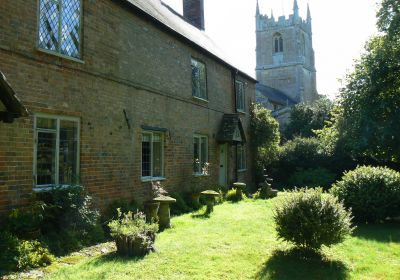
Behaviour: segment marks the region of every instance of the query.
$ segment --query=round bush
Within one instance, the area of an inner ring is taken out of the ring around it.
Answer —
[[[289,192],[282,203],[275,210],[274,218],[276,225],[276,230],[279,238],[293,243],[299,247],[316,250],[320,249],[322,245],[328,246],[342,242],[346,236],[352,233],[353,229],[351,225],[351,215],[335,197],[329,194],[323,194],[322,189],[302,189]]]
[[[356,220],[360,221],[373,222],[381,221],[388,217],[395,217],[400,216],[400,173],[388,168],[382,167],[361,166],[352,171],[345,173],[341,180],[335,183],[331,189],[330,192],[339,198],[347,208],[351,208]]]

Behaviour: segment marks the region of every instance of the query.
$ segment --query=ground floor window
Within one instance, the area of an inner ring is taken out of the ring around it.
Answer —
[[[142,135],[142,179],[159,178],[164,176],[163,164],[164,158],[163,138],[163,134],[158,132],[143,132]]]
[[[194,135],[193,144],[194,144],[193,155],[193,173],[198,175],[207,173],[205,169],[209,168],[208,167],[208,137],[203,135]]]
[[[238,145],[237,148],[237,169],[240,171],[246,170],[246,151],[245,146],[241,145]]]
[[[54,116],[35,115],[35,143],[34,162],[35,160],[34,173],[35,182],[36,187],[42,187],[58,185],[70,185],[79,183],[78,177],[79,173],[79,140],[80,124],[78,118]]]

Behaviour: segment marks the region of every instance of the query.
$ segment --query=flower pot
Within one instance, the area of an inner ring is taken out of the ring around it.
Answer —
[[[149,249],[144,241],[144,238],[140,237],[136,237],[132,239],[131,237],[125,236],[121,236],[115,239],[117,249],[117,253],[122,256],[128,256],[133,257],[144,256],[147,252],[148,254]]]

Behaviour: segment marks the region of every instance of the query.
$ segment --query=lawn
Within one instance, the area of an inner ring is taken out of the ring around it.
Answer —
[[[159,234],[156,243],[158,251],[140,259],[127,259],[121,258],[112,253],[96,257],[84,258],[73,265],[61,268],[49,266],[48,271],[54,271],[47,275],[47,279],[205,279],[371,279],[400,279],[400,224],[376,225],[359,225],[353,236],[341,244],[330,248],[324,248],[321,254],[310,255],[306,256],[283,241],[277,241],[272,217],[274,204],[279,203],[279,197],[272,200],[244,201],[235,204],[225,203],[215,207],[215,212],[208,218],[195,213],[172,218],[173,228]]]

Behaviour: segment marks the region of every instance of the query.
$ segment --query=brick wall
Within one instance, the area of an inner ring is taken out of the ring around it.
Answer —
[[[94,196],[100,206],[119,197],[133,198],[143,201],[148,194],[150,183],[141,182],[141,141],[142,125],[165,128],[165,186],[171,190],[181,190],[192,175],[193,147],[193,133],[200,133],[209,136],[209,158],[211,165],[210,183],[218,182],[219,159],[216,152],[219,147],[215,139],[223,114],[234,112],[234,97],[231,70],[208,56],[161,30],[156,26],[116,3],[108,0],[84,1],[83,30],[83,62],[77,62],[39,51],[36,46],[37,18],[37,1],[3,0],[0,15],[0,25],[2,29],[0,36],[0,68],[24,104],[31,113],[31,117],[19,119],[13,124],[0,123],[0,212],[4,212],[14,207],[27,203],[33,188],[33,149],[34,145],[33,114],[40,113],[79,117],[81,126],[80,151],[80,181]],[[191,69],[190,62],[192,55],[206,63],[209,102],[193,99],[191,91]],[[254,83],[241,76],[247,83],[247,106],[254,98]],[[244,128],[248,134],[249,114],[242,114]],[[250,172],[243,175],[250,185],[252,181]],[[234,170],[235,161],[231,161],[229,169]],[[125,118],[124,109],[130,124],[129,129]]]

